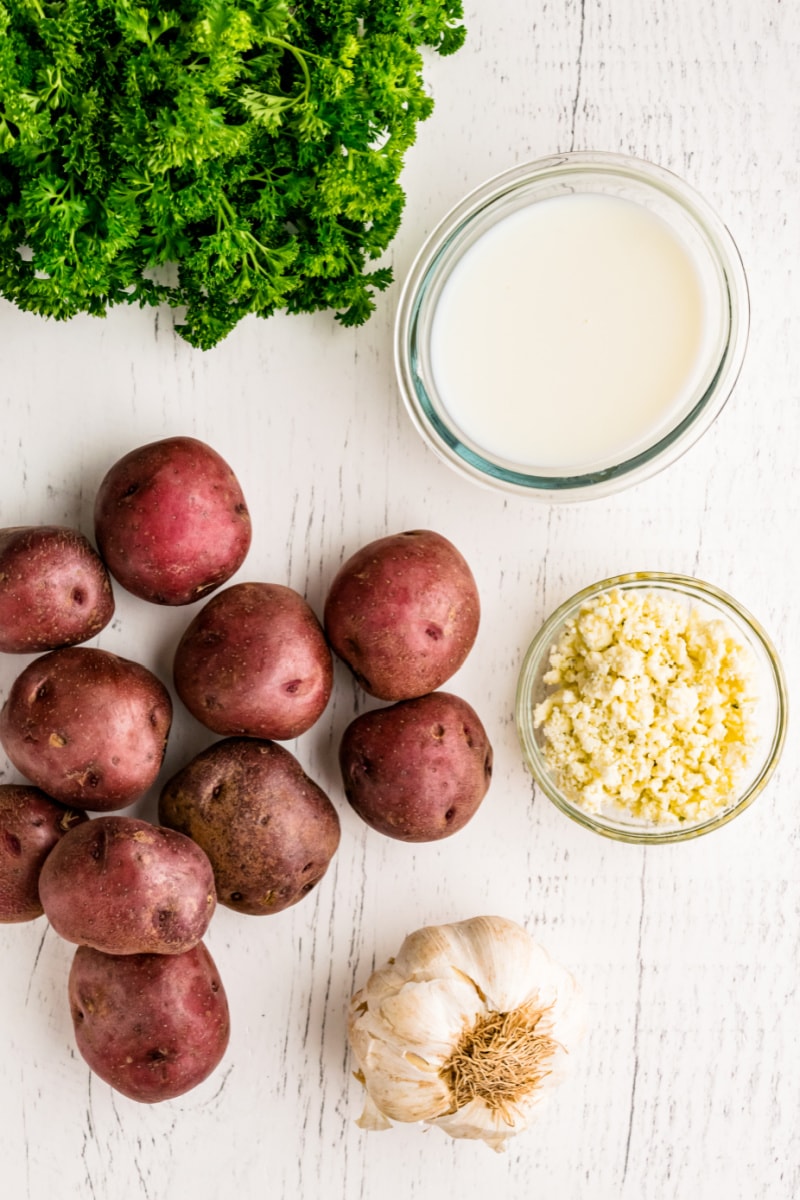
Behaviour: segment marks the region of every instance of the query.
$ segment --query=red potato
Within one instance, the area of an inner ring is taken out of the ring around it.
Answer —
[[[253,582],[234,585],[211,598],[189,625],[179,643],[174,660],[174,682],[178,695],[195,718],[218,734],[283,740],[295,737],[308,730],[320,717],[330,698],[333,676],[332,657],[319,622],[304,598],[286,586]]]
[[[250,516],[239,482],[228,464],[209,445],[190,437],[172,437],[136,448],[113,465],[102,480],[95,502],[95,531],[98,548],[111,573],[128,591],[145,600],[165,605],[183,605],[198,600],[228,580],[243,563],[251,543]]]
[[[47,857],[67,832],[88,819],[85,812],[63,806],[52,800],[39,789],[30,785],[0,784],[0,923],[13,923],[33,920],[42,915],[43,909],[39,894],[40,872]]]
[[[196,843],[176,831],[128,817],[110,816],[97,818],[76,827],[55,846],[43,865],[39,881],[39,892],[44,911],[55,932],[69,942],[88,945],[107,954],[179,954],[194,947],[205,934],[216,905],[213,871],[206,855]]]
[[[446,692],[438,692],[360,715],[346,729],[340,745],[340,763],[346,797],[357,814],[374,829],[386,835],[409,842],[427,842],[450,836],[463,828],[479,808],[491,781],[493,754],[487,734],[474,709],[463,699]]]
[[[114,598],[108,574],[99,556],[86,538],[75,529],[56,526],[6,528],[0,531],[0,651],[8,653],[37,653],[90,640],[108,624],[114,612]]]
[[[206,851],[214,870],[219,903],[251,916],[277,913],[301,900],[323,877],[340,841],[340,823],[335,809],[323,791],[304,772],[299,762],[284,748],[272,742],[233,737],[214,744],[194,758],[164,786],[159,803],[159,821],[190,836]]]
[[[227,996],[210,953],[202,942],[181,955],[108,955],[87,946],[77,948],[69,975],[68,992],[77,1048],[93,1072],[116,1090],[139,1103],[155,1103],[180,1096],[204,1081],[220,1063],[228,1046],[230,1029]]]
[[[432,531],[418,530],[385,537],[363,547],[342,565],[331,584],[324,611],[324,627],[333,650],[348,665],[364,689],[377,698],[393,701],[413,698],[434,691],[455,673],[465,660],[477,637],[480,615],[479,596],[473,575],[461,554],[447,539]]]
[[[0,714],[0,740],[11,762],[24,776],[56,800],[93,811],[108,811],[130,805],[154,783],[162,763],[172,717],[172,702],[165,686],[144,666],[99,649],[84,647],[58,649],[31,662],[15,680]]]

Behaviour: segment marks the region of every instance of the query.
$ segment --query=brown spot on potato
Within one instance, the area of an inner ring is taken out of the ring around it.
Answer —
[[[48,740],[51,747],[56,748],[62,748],[67,745],[68,738],[62,733],[54,731],[50,735]]]
[[[436,724],[432,730],[432,736],[437,740],[441,740],[445,735],[445,727],[441,724]]]
[[[302,686],[302,679],[294,679],[284,684],[283,689],[287,694],[292,695],[296,694]]]
[[[427,637],[433,641],[439,641],[444,636],[444,632],[441,626],[429,622],[425,630],[426,637]]]
[[[456,811],[455,807],[451,807],[445,812],[444,817],[445,823],[450,824],[456,816]]]
[[[74,604],[80,607],[85,603],[86,597],[84,591],[77,587],[72,590],[71,599]]]

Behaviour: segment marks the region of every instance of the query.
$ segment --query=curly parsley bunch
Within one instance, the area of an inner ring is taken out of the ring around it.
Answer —
[[[464,40],[460,0],[194,0],[0,0],[0,292],[23,309],[62,319],[84,312],[100,315],[116,303],[161,304],[185,308],[180,333],[194,346],[207,349],[223,339],[244,315],[334,309],[344,325],[360,325],[374,308],[374,293],[392,281],[390,269],[368,269],[397,232],[405,197],[398,181],[405,153],[433,105],[422,84],[420,46],[451,54]]]

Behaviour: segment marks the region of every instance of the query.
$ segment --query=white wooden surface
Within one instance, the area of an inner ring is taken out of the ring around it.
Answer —
[[[450,685],[479,709],[496,749],[492,790],[471,825],[449,841],[415,847],[384,839],[361,824],[343,800],[335,762],[339,734],[365,701],[338,667],[333,703],[317,727],[289,746],[335,800],[343,823],[342,845],[324,883],[300,906],[269,919],[217,911],[207,940],[229,991],[233,1029],[228,1057],[210,1080],[180,1100],[150,1107],[135,1105],[92,1077],[74,1048],[65,990],[71,950],[40,922],[0,928],[0,1195],[9,1200],[262,1200],[544,1199],[549,1200],[791,1200],[800,1193],[800,841],[798,756],[793,736],[769,790],[734,824],[691,845],[645,849],[613,844],[577,828],[534,791],[520,761],[512,718],[515,681],[524,648],[544,615],[577,588],[613,572],[650,567],[695,573],[731,591],[761,618],[781,650],[791,690],[800,672],[797,530],[800,519],[800,90],[800,13],[788,0],[542,0],[469,0],[469,43],[451,60],[428,59],[427,74],[437,105],[406,164],[406,219],[388,257],[401,279],[426,232],[466,189],[515,162],[569,148],[619,150],[651,159],[682,174],[716,205],[739,243],[749,274],[754,318],[745,369],[729,405],[706,438],[666,473],[613,499],[558,508],[489,493],[461,480],[422,446],[404,413],[392,375],[391,332],[397,286],[363,330],[343,331],[326,316],[247,322],[213,353],[194,352],[173,334],[171,314],[133,311],[57,326],[0,304],[0,524],[66,522],[90,531],[94,490],[108,465],[129,448],[160,436],[188,432],[213,443],[238,472],[253,512],[254,546],[239,576],[283,582],[305,593],[317,612],[341,558],[372,537],[412,527],[434,527],[455,541],[474,567],[485,609],[477,647]],[[591,1027],[572,1074],[535,1127],[503,1155],[412,1127],[366,1136],[353,1123],[361,1107],[344,1036],[349,994],[413,927],[493,911],[523,922],[579,978],[590,1000]],[[190,612],[153,608],[118,591],[117,617],[98,644],[142,660],[168,679],[172,650]],[[179,712],[164,776],[212,738]],[[0,694],[26,661],[6,656],[0,664]],[[154,817],[154,794],[129,811]],[[19,778],[1,759],[0,779]]]

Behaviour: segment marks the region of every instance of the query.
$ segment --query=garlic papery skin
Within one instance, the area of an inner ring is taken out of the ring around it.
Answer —
[[[551,1087],[563,1078],[571,1051],[581,1038],[585,1024],[583,1000],[571,974],[555,963],[522,926],[502,917],[481,916],[458,923],[426,927],[407,936],[397,956],[378,969],[351,999],[348,1028],[350,1041],[367,1098],[359,1124],[368,1129],[387,1129],[393,1121],[436,1125],[455,1138],[481,1139],[497,1150],[531,1123]]]

